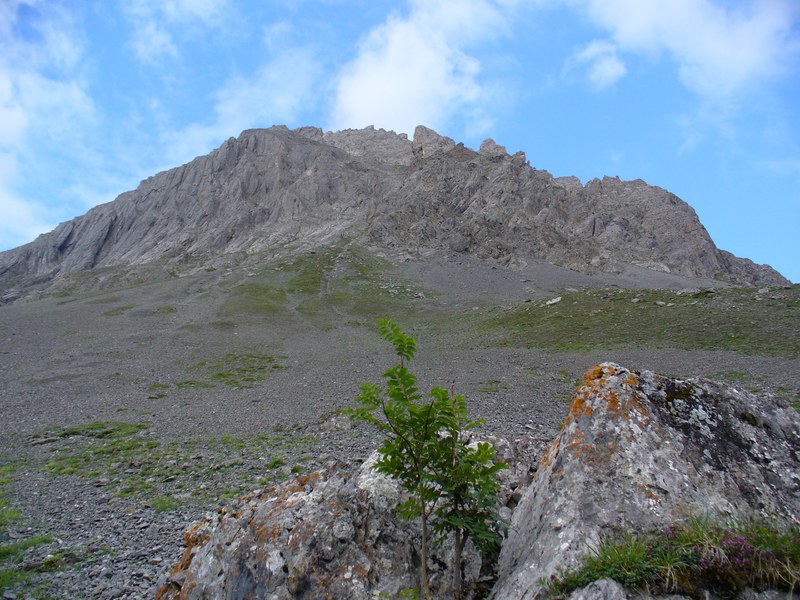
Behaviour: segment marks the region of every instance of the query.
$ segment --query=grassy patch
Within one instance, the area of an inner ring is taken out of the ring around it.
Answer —
[[[9,543],[0,543],[0,595],[4,595],[7,590],[23,585],[27,586],[26,591],[32,591],[29,583],[35,573],[35,569],[21,568],[19,564],[27,550],[54,541],[48,536],[39,535]],[[15,509],[11,507],[5,495],[5,488],[12,480],[16,469],[13,464],[6,464],[0,467],[0,534],[4,534],[9,523],[22,519],[22,515]],[[39,598],[44,596],[38,594],[41,589],[37,588],[36,593],[33,597]]]
[[[287,298],[286,291],[268,282],[246,282],[233,288],[231,295],[217,310],[218,315],[224,317],[245,313],[256,315],[274,315],[286,310]],[[217,321],[218,324],[225,321]]]
[[[377,316],[387,314],[404,314],[413,309],[413,300],[425,296],[420,291],[413,289],[410,285],[391,276],[392,264],[359,248],[351,246],[343,250],[331,249],[316,259],[315,268],[298,279],[292,289],[307,296],[297,305],[297,310],[307,316],[324,315],[333,310],[363,319],[371,324]]]
[[[335,264],[339,248],[328,248],[318,252],[313,252],[297,258],[286,268],[296,274],[286,283],[286,291],[292,294],[321,294],[325,292],[324,283]]]
[[[0,544],[0,561],[4,561],[10,558],[19,557],[27,550],[31,548],[52,542],[54,539],[48,536],[39,535],[13,543],[7,544]]]
[[[85,304],[106,304],[119,302],[121,301],[121,297],[117,295],[107,296],[93,299],[85,302]]]
[[[294,455],[312,456],[313,438],[295,436],[290,432],[277,432],[252,436],[223,435],[202,443],[192,440],[176,441],[168,443],[159,442],[139,429],[142,424],[134,424],[126,437],[57,436],[50,446],[52,455],[41,468],[53,476],[73,476],[95,480],[116,496],[144,502],[158,512],[172,510],[187,505],[207,506],[252,490],[258,483],[252,469],[243,468],[246,462],[259,466],[258,475],[273,479],[278,476],[276,469],[284,465],[290,452]],[[94,423],[74,427],[69,430],[95,432],[100,428]],[[52,436],[53,429],[46,433]]]
[[[123,314],[136,306],[131,304],[125,304],[127,305],[122,305],[109,310],[102,313],[103,316],[118,316]]]
[[[44,435],[47,437],[60,437],[64,438],[68,437],[79,436],[101,439],[114,439],[125,438],[148,428],[150,426],[145,423],[133,423],[118,421],[98,421],[65,428],[55,427],[45,430]]]
[[[155,307],[154,311],[158,314],[175,314],[178,310],[176,306],[172,305],[165,305],[163,306]]]
[[[196,380],[183,380],[176,382],[175,387],[179,389],[200,389],[211,388],[215,387],[214,384],[208,382]]]
[[[800,529],[797,525],[785,526],[760,520],[717,522],[705,519],[693,519],[686,524],[644,534],[622,533],[606,539],[584,560],[578,569],[561,573],[548,584],[552,594],[565,595],[598,579],[611,578],[629,589],[644,590],[658,594],[682,594],[701,599],[706,589],[722,597],[732,597],[745,588],[791,590],[800,586]]]
[[[780,356],[794,358],[800,355],[800,285],[776,294],[776,299],[756,301],[754,289],[735,288],[718,290],[713,293],[682,294],[665,290],[637,290],[607,289],[562,294],[562,301],[551,305],[541,302],[510,310],[484,321],[484,332],[494,336],[497,345],[526,346],[558,351],[585,351],[628,347],[731,350],[753,355]]]
[[[150,501],[151,506],[156,513],[168,512],[175,509],[179,506],[179,502],[172,496],[159,496]]]
[[[257,353],[230,353],[215,361],[203,361],[194,366],[192,370],[200,370],[205,371],[212,382],[219,383],[235,388],[250,388],[265,380],[271,372],[282,367],[273,356]]]
[[[21,518],[21,513],[16,509],[11,506],[5,494],[5,488],[12,480],[16,468],[12,465],[4,465],[0,467],[0,534],[5,533],[8,524]]]
[[[286,464],[286,460],[280,456],[276,456],[268,462],[267,467],[269,469],[278,469]]]
[[[147,387],[147,391],[150,393],[147,397],[149,399],[161,399],[167,397],[167,391],[172,387],[168,384],[158,383],[154,383]]]
[[[492,379],[485,382],[478,388],[478,391],[484,393],[497,393],[503,390],[508,389],[508,385],[501,381],[496,379]]]

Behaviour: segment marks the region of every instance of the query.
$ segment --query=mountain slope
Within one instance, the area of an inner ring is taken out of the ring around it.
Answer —
[[[721,277],[743,285],[788,284],[777,271],[718,250],[690,206],[670,193],[637,180],[628,182],[608,177],[582,185],[576,178],[553,178],[548,172],[531,168],[522,152],[511,156],[489,139],[478,153],[420,126],[411,142],[404,136],[371,128],[330,133],[314,128],[275,127],[264,130],[247,130],[209,154],[143,181],[136,190],[127,192],[19,248],[0,253],[0,287],[7,302],[34,288],[48,289],[70,274],[114,266],[146,266],[184,271],[260,253],[279,253],[288,248],[308,249],[347,236],[399,254],[421,256],[441,247],[514,266],[535,258],[584,272],[615,271],[632,264],[691,277]]]

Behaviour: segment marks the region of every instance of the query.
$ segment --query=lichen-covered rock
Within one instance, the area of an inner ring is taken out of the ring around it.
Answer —
[[[516,508],[499,561],[499,580],[491,597],[497,600],[534,598],[542,591],[541,580],[548,578],[558,570],[572,568],[603,535],[622,525],[632,530],[650,530],[695,515],[739,515],[758,514],[800,522],[800,415],[790,407],[783,407],[767,398],[701,379],[685,380],[664,377],[650,372],[632,372],[608,362],[589,370],[577,392],[562,431],[542,458],[536,477]]]
[[[378,455],[373,454],[364,464],[356,467],[342,465],[327,472],[304,476],[242,499],[232,508],[209,515],[186,533],[186,552],[159,587],[156,597],[160,600],[247,598],[282,600],[291,598],[370,599],[377,597],[396,598],[404,590],[417,589],[419,562],[419,525],[415,522],[398,521],[395,509],[406,497],[397,483],[371,469]],[[506,492],[500,497],[504,505],[515,505],[514,492],[530,480],[528,465],[535,462],[530,453],[543,449],[536,440],[524,439],[514,444],[497,439],[498,454],[512,465],[503,475]],[[434,546],[429,562],[431,586],[438,598],[448,596],[452,578],[452,545]],[[465,583],[475,582],[491,565],[484,564],[470,542],[465,549],[463,571]]]

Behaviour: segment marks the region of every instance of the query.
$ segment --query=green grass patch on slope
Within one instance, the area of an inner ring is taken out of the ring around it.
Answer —
[[[7,527],[12,521],[16,521],[20,519],[21,515],[19,511],[11,506],[5,491],[6,486],[11,483],[15,469],[14,465],[8,464],[0,466],[0,536],[5,533]]]
[[[370,323],[378,315],[407,313],[413,309],[412,301],[423,296],[419,291],[393,276],[394,267],[386,260],[343,240],[336,244],[287,259],[269,263],[257,272],[248,274],[248,279],[233,286],[216,312],[224,323],[240,315],[267,317],[297,313],[304,318],[311,318],[323,326],[329,325],[332,317],[339,319],[343,313]]]
[[[255,315],[275,315],[287,310],[287,298],[286,291],[274,283],[266,281],[248,281],[234,287],[229,298],[217,309],[217,314],[222,317],[227,317],[243,313]]]
[[[315,439],[287,432],[235,436],[226,434],[202,441],[194,440],[159,441],[150,436],[141,423],[130,423],[125,436],[60,435],[67,431],[95,432],[103,427],[98,424],[88,423],[65,429],[48,429],[39,436],[50,440],[51,457],[40,468],[54,477],[74,476],[93,480],[116,496],[143,502],[158,512],[168,511],[183,505],[203,505],[238,496],[280,476],[277,470],[287,463],[287,456],[311,457]],[[256,479],[252,470],[242,468],[245,462],[261,465]]]
[[[273,356],[257,353],[229,353],[216,360],[201,361],[194,366],[193,370],[205,372],[212,382],[219,383],[235,388],[250,388],[265,380],[272,371],[283,368]]]
[[[759,301],[756,290],[748,288],[719,289],[714,292],[685,293],[663,290],[637,290],[607,289],[562,294],[560,302],[549,304],[543,301],[506,311],[484,322],[484,328],[495,336],[496,344],[534,347],[558,351],[584,351],[630,347],[731,350],[753,355],[800,357],[800,285],[788,289],[780,289]]]
[[[30,590],[29,583],[38,569],[23,568],[20,564],[28,550],[54,541],[50,536],[42,535],[36,535],[31,537],[20,539],[10,542],[0,542],[0,596],[5,597],[6,592],[19,586],[26,585],[26,590]],[[22,514],[11,506],[6,494],[6,487],[12,482],[17,466],[10,461],[0,467],[0,539],[4,539],[8,527],[11,523],[23,519]],[[39,595],[31,597],[44,597]]]

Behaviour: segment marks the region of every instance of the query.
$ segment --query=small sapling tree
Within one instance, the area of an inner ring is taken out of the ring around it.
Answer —
[[[357,401],[360,406],[349,411],[351,417],[373,424],[384,436],[375,468],[380,472],[398,480],[411,497],[398,508],[399,517],[406,519],[419,518],[421,523],[420,564],[420,589],[424,598],[431,599],[427,562],[430,543],[454,534],[454,593],[460,596],[462,587],[461,560],[465,541],[470,538],[482,554],[496,550],[500,544],[502,523],[496,512],[497,472],[506,467],[505,463],[494,461],[495,449],[487,442],[470,443],[464,433],[484,422],[480,420],[468,421],[466,399],[440,387],[434,387],[426,397],[421,395],[416,384],[416,378],[405,366],[416,354],[416,340],[401,331],[393,321],[380,319],[378,323],[381,337],[392,344],[400,362],[383,373],[384,384],[362,383]]]

